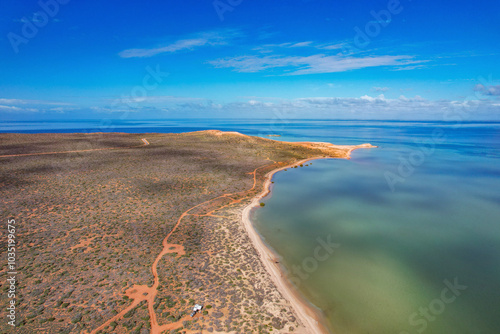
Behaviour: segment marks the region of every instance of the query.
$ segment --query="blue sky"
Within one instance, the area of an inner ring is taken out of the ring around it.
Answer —
[[[119,117],[125,113],[129,119],[200,117],[221,117],[266,118],[278,113],[291,118],[416,119],[445,119],[454,113],[466,113],[468,119],[500,120],[500,2],[484,1],[479,4],[469,1],[392,0],[388,1],[309,0],[295,1],[228,0],[140,1],[77,1],[73,0],[27,1],[1,0],[2,12],[0,19],[0,116],[6,120],[29,120]]]

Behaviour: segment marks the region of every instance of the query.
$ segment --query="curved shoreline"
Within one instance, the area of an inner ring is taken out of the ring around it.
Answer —
[[[251,203],[244,208],[242,212],[242,223],[254,247],[258,253],[261,261],[276,287],[286,300],[288,300],[295,312],[304,328],[295,332],[297,333],[314,334],[333,334],[326,325],[326,322],[323,315],[316,310],[313,306],[292,284],[287,278],[280,267],[274,260],[277,254],[267,246],[255,228],[250,218],[251,210],[260,206],[260,200],[271,192],[270,188],[272,178],[277,172],[314,160],[333,158],[331,157],[318,156],[301,160],[280,168],[274,169],[266,174],[262,192],[252,198]],[[359,145],[350,147],[344,159],[350,159],[350,155],[355,149],[362,148],[369,148],[374,146]]]
[[[295,288],[288,280],[280,267],[273,260],[276,256],[275,252],[268,247],[256,230],[250,218],[250,214],[253,209],[260,206],[260,200],[270,193],[270,187],[272,178],[275,173],[312,160],[325,159],[325,157],[315,157],[304,159],[289,165],[272,170],[266,174],[262,192],[253,198],[250,204],[245,207],[242,212],[242,222],[253,245],[259,254],[259,257],[266,270],[270,275],[273,282],[279,291],[290,304],[304,327],[301,331],[296,331],[296,333],[311,334],[332,334],[324,324],[323,316],[316,310],[309,303]]]

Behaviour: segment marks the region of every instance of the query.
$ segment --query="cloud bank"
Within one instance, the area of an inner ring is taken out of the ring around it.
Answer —
[[[9,104],[4,102],[17,100],[9,99],[0,99],[0,114],[16,116],[21,113],[43,114],[47,116],[64,113],[69,117],[75,117],[79,114],[89,116],[89,111],[93,118],[115,117],[120,114],[133,113],[131,117],[163,119],[167,118],[200,117],[214,118],[221,117],[248,118],[271,118],[275,117],[288,118],[369,119],[411,119],[453,121],[458,117],[465,121],[470,120],[492,119],[500,120],[500,104],[496,99],[429,100],[419,96],[409,97],[402,95],[398,98],[387,98],[382,94],[376,96],[364,95],[360,97],[308,97],[292,99],[250,97],[243,101],[220,103],[209,99],[199,98],[168,96],[152,96],[131,106],[125,103],[119,104],[109,102],[91,107],[58,106],[28,103]]]

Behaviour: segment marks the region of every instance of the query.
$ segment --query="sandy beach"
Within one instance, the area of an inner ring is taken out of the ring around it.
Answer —
[[[329,157],[315,157],[302,160],[286,166],[275,169],[266,174],[262,192],[253,198],[250,204],[243,209],[242,214],[242,223],[259,255],[260,259],[275,285],[286,300],[288,300],[304,328],[299,328],[295,333],[314,334],[318,333],[325,334],[333,334],[326,326],[322,314],[301,295],[292,284],[288,281],[279,264],[275,262],[276,255],[264,242],[254,227],[250,217],[252,209],[260,206],[260,200],[270,192],[271,181],[274,174],[285,169],[305,163],[309,161],[328,158]],[[375,147],[368,144],[353,146],[339,146],[327,143],[299,143],[302,145],[307,144],[317,145],[322,144],[330,148],[338,148],[347,149],[344,159],[349,159],[353,150],[360,148],[368,148]]]

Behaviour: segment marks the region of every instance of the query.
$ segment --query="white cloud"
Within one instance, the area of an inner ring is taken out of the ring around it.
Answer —
[[[40,109],[32,108],[20,107],[4,105],[0,105],[0,111],[7,112],[38,112],[39,110]]]
[[[388,101],[385,98],[384,94],[381,94],[377,97],[373,97],[366,95],[363,96],[359,99],[365,100],[371,102],[384,101]]]
[[[259,48],[269,49],[267,48],[287,48],[308,47],[323,50],[337,50],[348,47],[350,45],[346,42],[330,43],[316,43],[312,41],[306,41],[302,42],[287,42],[276,44],[266,44]]]
[[[136,99],[129,97],[130,98],[125,97],[113,99],[105,99],[104,101],[113,104],[111,105],[116,105],[132,103],[136,104],[137,103],[145,104],[147,103],[154,104],[169,103],[192,102],[196,102],[205,99],[199,98],[188,97],[170,96],[145,96]]]
[[[396,71],[404,71],[409,70],[420,69],[425,68],[425,65],[412,65],[414,66],[409,66],[397,67],[392,70]],[[423,60],[422,62],[424,62]]]
[[[253,99],[246,102],[251,106],[261,106],[270,107],[274,105],[274,103],[270,102],[262,102],[257,100],[253,100]]]
[[[299,47],[303,47],[312,46],[310,45],[314,42],[310,41],[305,41],[307,42],[301,42],[293,44],[289,46],[290,48]]]
[[[22,104],[26,103],[25,100],[14,99],[10,99],[0,98],[0,103],[13,104]]]
[[[0,98],[0,112],[39,112],[60,109],[65,109],[69,106],[74,106],[70,103],[61,102],[38,100],[15,99],[7,98]]]
[[[318,46],[319,49],[330,50],[336,50],[341,49],[348,46],[348,44],[346,43],[338,43],[336,44],[330,44],[326,45]]]
[[[385,92],[389,90],[389,88],[387,87],[372,87],[372,90],[376,92]]]
[[[405,55],[397,56],[377,56],[355,57],[346,57],[335,55],[330,56],[322,54],[306,56],[244,56],[214,60],[209,63],[218,68],[231,68],[238,72],[259,72],[267,69],[282,68],[288,68],[284,75],[298,75],[341,72],[371,67],[388,66],[395,66],[399,67],[422,62],[414,59],[414,57]]]
[[[0,98],[0,103],[4,104],[13,105],[54,105],[67,106],[72,105],[71,103],[59,102],[54,101],[36,100],[16,99],[14,99]]]
[[[0,104],[0,108],[1,110],[14,111],[22,110],[21,108],[13,106],[1,105]]]
[[[227,44],[229,40],[240,34],[235,30],[222,30],[220,31],[215,31],[200,33],[188,38],[178,40],[166,45],[157,47],[147,48],[140,48],[128,49],[120,52],[119,56],[123,58],[146,57],[150,57],[164,53],[172,53],[183,50],[192,50],[199,47],[208,46],[223,45]]]

